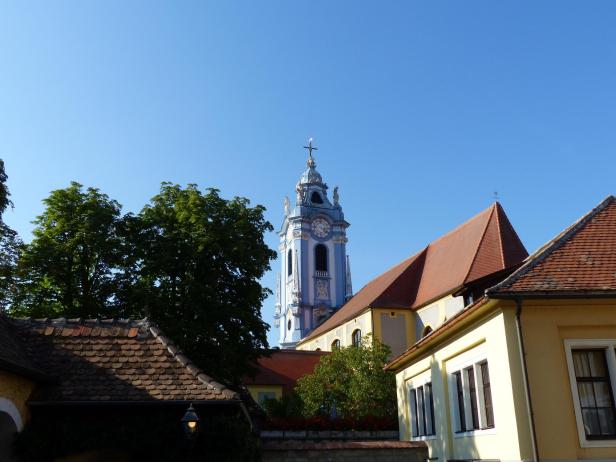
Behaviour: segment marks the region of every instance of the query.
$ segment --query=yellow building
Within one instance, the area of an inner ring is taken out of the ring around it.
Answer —
[[[390,347],[394,355],[400,354],[419,339],[456,314],[482,294],[484,290],[502,279],[516,269],[528,255],[500,205],[495,204],[371,281],[329,318],[298,343],[297,349],[330,351],[336,348],[359,343],[362,336],[370,333],[376,338]]]
[[[421,339],[388,364],[387,369],[396,372],[400,434],[403,440],[426,440],[432,460],[446,461],[497,460],[507,461],[538,460],[545,461],[616,460],[616,410],[614,398],[616,394],[616,198],[608,197],[600,205],[529,257],[519,269],[499,283],[487,289],[485,295],[440,325],[429,335]]]

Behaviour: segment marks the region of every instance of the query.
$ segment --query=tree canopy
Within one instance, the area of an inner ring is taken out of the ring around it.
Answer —
[[[33,238],[30,244],[25,246],[19,260],[20,282],[20,294],[13,312],[35,316],[57,316],[90,318],[99,317],[112,317],[115,313],[110,309],[115,301],[115,279],[123,264],[122,241],[119,235],[122,224],[120,204],[94,188],[88,188],[84,191],[83,186],[73,181],[68,188],[52,191],[49,197],[44,200],[46,207],[43,213],[34,220]]]
[[[264,233],[273,229],[265,219],[263,206],[252,207],[246,198],[223,199],[216,189],[199,190],[196,185],[181,186],[163,182],[159,193],[136,215],[122,215],[120,204],[94,188],[85,188],[74,181],[69,187],[53,191],[44,201],[45,210],[34,222],[33,240],[22,247],[15,235],[3,234],[0,244],[12,242],[14,251],[0,255],[0,286],[4,280],[11,290],[6,290],[0,303],[9,306],[12,314],[39,317],[149,317],[198,364],[217,379],[229,382],[238,381],[268,346],[266,335],[268,326],[260,317],[261,304],[269,292],[258,283],[276,254],[264,243]]]
[[[313,373],[298,379],[296,390],[303,404],[303,412],[307,417],[323,413],[332,414],[334,408],[340,417],[395,416],[397,411],[395,380],[394,374],[383,369],[390,354],[390,348],[367,335],[358,347],[352,346],[333,351],[330,355],[323,356]]]
[[[4,162],[1,158],[0,160],[0,221],[2,218],[3,213],[9,205],[11,205],[10,197],[10,193],[7,184],[6,184],[8,177],[5,171]]]
[[[131,223],[133,250],[136,261],[132,276],[136,282],[128,285],[136,290],[128,303],[134,311],[146,314],[180,345],[183,350],[208,371],[217,371],[220,377],[227,380],[238,379],[258,356],[260,351],[268,346],[266,336],[268,326],[260,318],[260,307],[269,291],[260,285],[259,280],[269,268],[269,263],[276,255],[264,242],[264,232],[273,230],[271,224],[264,219],[262,206],[250,207],[246,198],[222,199],[217,189],[208,189],[204,194],[193,184],[184,189],[177,185],[163,183],[161,190]]]

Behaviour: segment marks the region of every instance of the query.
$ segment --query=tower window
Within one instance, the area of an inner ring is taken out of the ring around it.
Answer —
[[[428,326],[425,326],[422,332],[422,338],[430,334],[433,330],[431,326],[427,325]]]
[[[292,325],[291,320],[288,320],[287,324],[287,328],[290,332]]]
[[[326,246],[322,244],[315,245],[315,267],[316,271],[328,272],[327,255],[328,251]]]
[[[290,249],[288,250],[287,261],[287,272],[288,276],[292,275],[293,270],[292,265],[293,267],[293,261],[292,249]]]
[[[321,196],[318,192],[313,192],[311,195],[311,202],[315,204],[323,204],[323,200]]]
[[[359,348],[361,344],[361,331],[360,329],[356,329],[352,334],[352,345],[357,348]]]

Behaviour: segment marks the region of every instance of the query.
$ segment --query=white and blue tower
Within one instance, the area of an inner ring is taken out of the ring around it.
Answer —
[[[284,201],[285,216],[279,233],[280,241],[281,272],[278,276],[276,293],[275,324],[280,330],[279,344],[283,348],[294,348],[297,343],[344,304],[352,295],[352,291],[349,261],[346,251],[346,230],[350,224],[345,220],[339,201],[338,188],[333,188],[333,204],[329,199],[327,193],[328,188],[315,168],[316,164],[311,152],[318,149],[312,146],[312,138],[306,148],[309,152],[307,167],[296,186],[296,200],[295,207],[291,209],[288,197]]]

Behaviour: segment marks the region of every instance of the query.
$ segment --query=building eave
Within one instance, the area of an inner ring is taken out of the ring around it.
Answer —
[[[498,300],[483,297],[474,303],[458,313],[431,333],[414,344],[404,352],[385,365],[384,369],[388,371],[397,372],[406,366],[415,359],[423,355],[436,346],[445,342],[457,334],[464,328],[494,309],[498,304]]]

